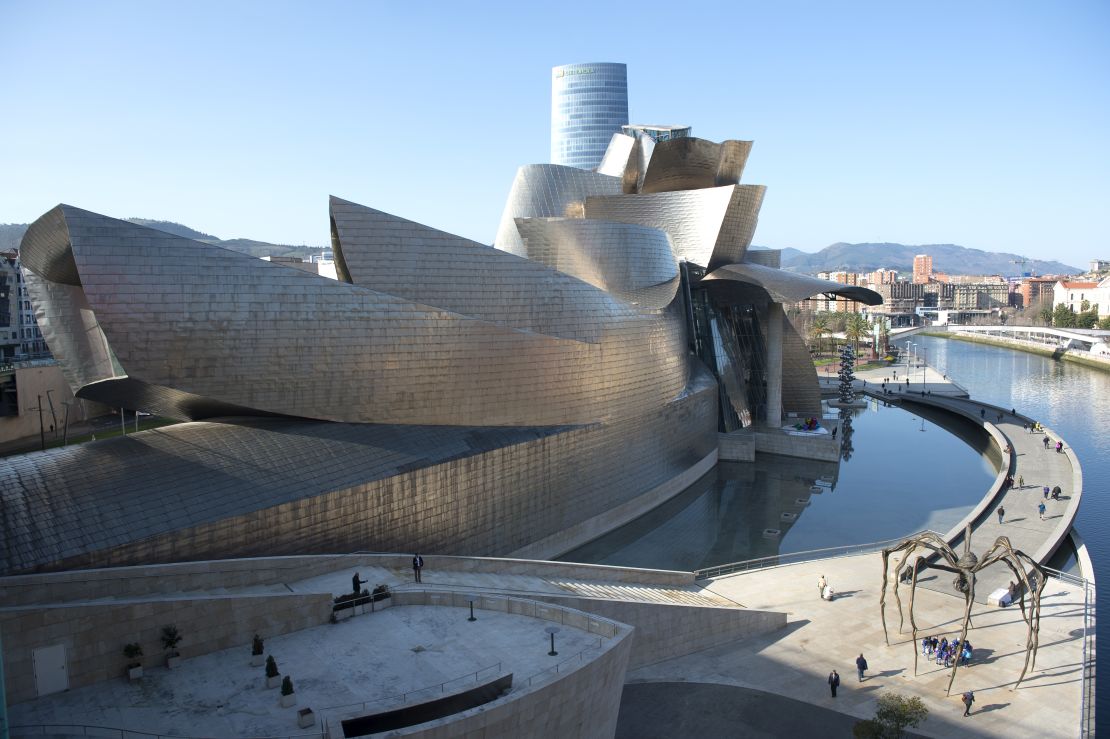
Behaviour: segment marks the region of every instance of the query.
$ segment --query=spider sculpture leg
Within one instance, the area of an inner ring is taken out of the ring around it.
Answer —
[[[968,583],[968,589],[965,594],[966,600],[965,616],[960,638],[960,645],[965,644],[967,632],[971,621],[971,611],[974,600],[975,580],[974,570],[967,573]],[[952,673],[949,681],[946,695],[950,695],[959,662],[957,658],[953,664]]]
[[[1024,594],[1022,601],[1022,613],[1027,625],[1027,637],[1025,658],[1022,671],[1012,690],[1017,689],[1030,668],[1034,668],[1039,642],[1040,598],[1045,584],[1044,572],[1033,559],[1020,550],[1014,550],[1007,537],[999,537],[985,556],[977,569],[981,569],[1000,561],[1012,570],[1018,577],[1024,589],[1031,593],[1031,609],[1027,617],[1024,607]],[[1026,570],[1026,565],[1036,574],[1038,581],[1037,587],[1033,588]]]
[[[914,657],[914,675],[916,676],[918,672],[918,631],[914,617],[913,606],[916,589],[918,573],[925,558],[918,556],[914,563],[911,582],[911,588],[909,606],[909,616],[913,635],[912,642]]]
[[[921,547],[928,550],[945,561],[952,567],[956,567],[956,557],[954,552],[942,538],[932,532],[926,532],[903,542],[897,546],[882,550],[882,564],[883,568],[882,587],[880,598],[880,613],[886,643],[889,647],[889,637],[885,617],[885,602],[889,573],[889,557],[905,551],[906,555],[899,564],[895,579],[894,590],[895,599],[899,607],[900,622],[899,631],[902,627],[902,613],[901,602],[898,591],[899,583],[898,573],[917,547]]]

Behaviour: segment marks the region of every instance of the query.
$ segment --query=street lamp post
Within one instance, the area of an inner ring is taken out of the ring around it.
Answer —
[[[927,359],[927,350],[923,345],[922,350],[922,386],[924,390],[926,377]]]
[[[551,651],[547,654],[550,656],[557,656],[557,652],[555,649],[555,634],[559,632],[561,628],[554,626],[549,626],[544,629],[550,635],[551,645]]]

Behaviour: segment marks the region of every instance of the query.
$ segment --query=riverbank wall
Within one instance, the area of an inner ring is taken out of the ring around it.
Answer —
[[[1005,339],[997,337],[990,337],[954,331],[926,330],[920,332],[920,335],[957,340],[1019,350],[1043,356],[1072,362],[1104,371],[1110,373],[1110,361],[1102,360],[1088,355],[1058,348],[1054,349],[1041,344],[1014,339]]]

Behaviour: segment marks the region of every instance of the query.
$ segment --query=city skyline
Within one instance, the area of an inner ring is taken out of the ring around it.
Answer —
[[[748,171],[769,188],[754,243],[813,252],[835,242],[947,243],[1058,260],[1080,267],[1107,254],[1100,196],[1110,189],[1105,85],[1110,53],[1102,45],[1110,12],[1098,3],[1073,4],[1063,14],[1031,4],[942,5],[921,9],[859,4],[847,12],[804,3],[784,7],[702,5],[695,12],[745,30],[734,55],[692,38],[674,37],[664,16],[643,17],[619,7],[600,8],[573,39],[542,23],[543,11],[502,5],[479,20],[466,8],[444,8],[431,17],[398,7],[338,3],[319,8],[290,4],[225,8],[203,2],[184,9],[128,3],[42,5],[0,2],[0,61],[8,71],[10,114],[0,122],[6,176],[0,186],[0,222],[27,223],[60,201],[123,218],[135,216],[177,221],[226,239],[243,236],[279,243],[327,244],[320,218],[330,194],[363,202],[484,243],[492,243],[498,223],[488,215],[505,200],[505,183],[518,162],[548,160],[552,66],[604,60],[627,64],[631,122],[692,125],[693,135],[716,140],[735,134],[759,144]],[[661,64],[655,44],[664,34],[679,65]],[[430,172],[443,173],[431,198],[426,187]]]

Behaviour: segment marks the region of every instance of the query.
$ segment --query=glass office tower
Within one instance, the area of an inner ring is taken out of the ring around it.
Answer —
[[[593,170],[598,167],[613,134],[621,132],[621,126],[629,124],[626,65],[621,63],[586,63],[553,67],[552,75],[551,161],[556,164]]]

